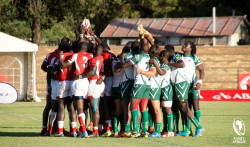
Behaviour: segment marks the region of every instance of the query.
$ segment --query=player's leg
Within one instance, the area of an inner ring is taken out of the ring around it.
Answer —
[[[130,136],[134,138],[137,137],[139,137],[141,135],[139,131],[140,118],[139,114],[140,112],[138,111],[140,104],[142,101],[143,99],[143,103],[141,105],[141,109],[143,125],[143,133],[146,134],[147,129],[148,113],[145,108],[147,107],[148,99],[146,98],[144,98],[144,93],[147,88],[146,85],[140,84],[135,84],[133,87],[132,91],[131,108],[133,124],[133,128],[134,130],[132,135]]]
[[[110,101],[112,100],[111,97],[112,80],[112,77],[106,77],[104,81],[105,85],[104,100],[104,106],[105,122],[105,127],[106,133],[105,133],[101,136],[107,137],[111,135],[111,132],[113,128],[112,127],[112,120],[111,122],[112,117],[111,112],[109,106]]]
[[[141,105],[140,111],[141,109],[142,125],[142,132],[141,136],[144,137],[148,137],[148,132],[147,134],[148,126],[148,112],[147,108],[149,99],[150,87],[150,85],[146,85],[146,83],[141,90],[142,98],[141,104],[140,107]],[[138,97],[140,97],[139,95]]]
[[[59,100],[58,98],[58,115],[57,119],[58,127],[58,131],[56,135],[54,136],[62,137],[64,136],[63,132],[64,128],[64,124],[65,112],[65,100],[64,98],[60,98]]]
[[[79,137],[87,137],[88,135],[87,130],[86,132],[85,119],[86,117],[84,111],[84,99],[82,99],[87,97],[88,87],[88,85],[89,83],[87,79],[85,78],[86,79],[81,79],[75,80],[73,81],[71,89],[71,93],[74,105],[75,109],[76,108],[78,115],[78,119],[80,126],[80,133]]]
[[[149,134],[153,133],[154,129],[154,124],[155,116],[153,107],[151,103],[152,102],[148,103],[148,107],[149,117],[149,123],[148,132]]]
[[[47,132],[47,128],[48,118],[50,118],[49,113],[52,107],[51,104],[51,88],[49,87],[47,87],[47,92],[46,101],[46,105],[43,111],[43,115],[42,120],[43,118],[42,123],[42,128],[41,135],[43,135]]]
[[[77,135],[77,124],[76,113],[72,98],[71,97],[67,97],[66,100],[67,107],[69,115],[70,129],[70,131],[69,136],[74,137],[78,136]]]
[[[173,117],[172,108],[173,98],[173,94],[172,85],[169,85],[163,88],[162,89],[162,95],[161,99],[162,107],[164,122],[164,126],[163,130],[162,137],[173,137],[174,135],[173,128],[172,130],[173,124],[172,125],[173,121]]]
[[[57,120],[56,122],[57,118],[58,106],[58,102],[56,98],[57,93],[57,89],[58,81],[54,80],[51,80],[51,103],[52,109],[50,114],[49,123],[48,132],[45,134],[43,135],[50,136],[54,133],[52,132],[56,132],[57,130]]]
[[[98,126],[100,117],[99,110],[99,103],[100,99],[98,98],[93,98],[89,99],[91,109],[93,110],[93,133],[88,136],[91,137],[97,137],[99,136],[98,131]]]
[[[125,126],[125,131],[122,135],[121,133],[121,137],[129,137],[131,134],[131,122],[132,116],[130,106],[131,108],[131,101],[130,96],[132,89],[133,85],[133,81],[132,80],[128,80],[128,81],[123,82],[121,86],[122,105],[123,113],[123,119]]]
[[[181,103],[181,107],[180,107],[181,109],[180,110],[184,113],[182,114],[186,114],[188,118],[189,118],[196,128],[196,132],[194,136],[192,137],[198,137],[205,131],[203,127],[202,127],[198,121],[194,116],[194,115],[190,109],[188,108],[186,103]]]
[[[192,99],[193,97],[192,101],[194,112],[194,114],[196,118],[199,122],[200,124],[201,122],[201,115],[199,103],[200,94],[200,90],[193,90],[192,93]]]
[[[115,106],[115,111],[113,120],[114,124],[114,137],[119,137],[118,130],[118,123],[120,119],[119,119],[122,113],[121,95],[121,91],[120,87],[113,87],[112,90],[112,96],[114,100]]]
[[[139,137],[140,136],[139,129],[139,110],[138,112],[140,101],[141,103],[141,99],[137,99],[133,98],[131,100],[131,110],[133,125],[133,132],[135,132],[131,135],[136,135],[136,137]]]
[[[154,132],[149,135],[149,137],[154,137],[159,138],[161,137],[160,128],[161,130],[162,119],[162,115],[161,113],[160,102],[161,88],[160,87],[156,87],[158,88],[151,89],[149,94],[150,100],[150,102],[152,106],[155,118],[154,121],[155,125],[154,123],[155,129],[154,127]]]
[[[53,133],[54,124],[57,123],[56,121],[58,109],[58,101],[53,99],[51,102],[52,104],[52,109],[50,114],[49,125],[48,130],[46,134],[43,135],[47,136],[51,136]]]
[[[99,107],[99,111],[100,117],[98,127],[98,131],[99,135],[103,135],[106,131],[104,128],[105,124],[104,111],[104,101],[103,103],[104,99],[102,98],[100,98]],[[92,114],[92,118],[93,116],[93,111],[91,108],[90,110]],[[93,118],[92,119],[93,121]]]
[[[100,85],[96,84],[96,80],[92,80],[89,85],[88,96],[90,104],[90,106],[93,111],[93,133],[88,136],[91,137],[95,137],[99,136],[98,132],[98,128],[100,117],[99,109],[100,97],[102,96],[105,86],[103,82]]]

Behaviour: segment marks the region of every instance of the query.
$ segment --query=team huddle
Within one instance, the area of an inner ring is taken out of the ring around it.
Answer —
[[[146,34],[140,34],[138,41],[128,42],[123,48],[122,52],[116,56],[110,50],[109,46],[101,41],[93,32],[90,25],[87,27],[80,27],[80,33],[76,40],[72,43],[68,38],[64,37],[61,41],[58,48],[47,55],[41,67],[47,74],[47,102],[43,114],[43,127],[41,133],[44,136],[57,136],[61,137],[67,135],[74,137],[96,137],[100,136],[107,137],[129,137],[133,138],[142,137],[165,137],[182,136],[186,137],[190,136],[197,137],[201,136],[205,130],[201,125],[200,119],[201,115],[199,105],[200,89],[204,75],[204,70],[203,65],[196,53],[196,47],[194,43],[187,41],[182,48],[182,52],[175,52],[174,45],[166,45],[164,49],[155,44],[151,36]],[[64,131],[65,107],[66,106],[69,114],[70,128],[69,132]],[[181,114],[182,126],[183,131],[179,131],[179,114]],[[195,132],[192,131],[191,124],[195,127]],[[79,129],[77,129],[77,119],[80,125]],[[87,123],[87,118],[90,118],[89,125]],[[197,70],[200,76],[196,75]]]

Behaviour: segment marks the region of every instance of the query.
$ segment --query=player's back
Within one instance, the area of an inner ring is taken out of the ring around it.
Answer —
[[[59,81],[63,81],[72,80],[73,70],[70,66],[69,68],[63,68],[65,69],[60,68],[59,73],[58,71],[57,75]],[[74,53],[63,53],[62,56],[62,58],[64,62],[70,58],[73,54]],[[58,65],[58,60],[57,63]]]
[[[93,80],[97,80],[98,79],[102,76],[103,72],[103,70],[102,72],[104,60],[102,56],[97,56],[95,57],[91,59],[90,58],[89,64],[89,68],[93,67],[91,66],[96,66],[97,68],[94,76],[90,77],[89,76],[89,81]]]
[[[80,52],[76,53],[72,55],[71,56],[68,61],[71,63],[74,63],[75,67],[75,69],[74,74],[76,75],[80,75],[84,73],[86,73],[87,70],[86,70],[88,67],[88,61],[93,58],[93,57],[92,53],[83,52]]]

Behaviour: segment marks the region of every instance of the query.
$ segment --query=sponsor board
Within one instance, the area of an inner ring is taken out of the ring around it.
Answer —
[[[200,93],[200,101],[246,101],[250,102],[250,90],[239,90],[235,89],[237,90],[201,90]]]
[[[0,82],[0,103],[6,104],[13,103],[17,100],[18,96],[17,91],[12,85],[6,83]]]
[[[248,90],[250,87],[250,74],[238,74],[238,88],[241,90]]]

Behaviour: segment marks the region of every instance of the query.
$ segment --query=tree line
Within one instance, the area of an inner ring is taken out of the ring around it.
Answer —
[[[107,25],[115,18],[159,18],[182,17],[205,17],[212,16],[212,7],[216,6],[216,16],[228,16],[232,15],[232,10],[235,10],[236,15],[245,15],[250,14],[250,11],[248,7],[250,5],[250,1],[242,0],[194,0],[190,1],[184,0],[67,0],[0,0],[0,31],[31,41],[40,45],[41,42],[55,40],[59,40],[62,36],[66,36],[73,40],[74,40],[76,35],[79,31],[79,26],[84,18],[88,18],[90,21],[95,34],[100,35]]]

